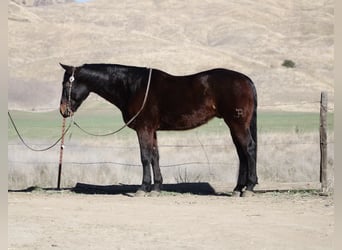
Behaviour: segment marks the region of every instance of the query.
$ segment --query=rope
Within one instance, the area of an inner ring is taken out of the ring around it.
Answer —
[[[62,139],[66,133],[67,133],[70,128],[72,124],[72,120],[70,123],[67,128],[58,140],[50,146],[45,148],[40,149],[36,149],[30,146],[25,142],[23,138],[19,132],[11,115],[9,111],[8,110],[8,115],[10,119],[11,123],[17,134],[22,143],[29,149],[33,151],[39,152],[44,151],[46,151],[52,148],[58,144]]]
[[[60,190],[60,186],[62,170],[63,155],[64,143],[64,136],[62,136],[61,141],[60,154],[59,159],[58,176],[57,185],[57,189]],[[66,118],[64,116],[62,124],[62,135],[64,135],[65,125]]]
[[[151,81],[152,69],[151,67],[149,70],[149,74],[148,81],[145,93],[144,99],[142,105],[137,113],[126,123],[120,128],[112,132],[104,134],[96,134],[89,132],[84,129],[75,121],[73,122],[76,127],[77,127],[83,132],[89,135],[94,136],[107,136],[115,134],[119,132],[132,123],[138,116],[142,111],[146,103],[149,91]]]

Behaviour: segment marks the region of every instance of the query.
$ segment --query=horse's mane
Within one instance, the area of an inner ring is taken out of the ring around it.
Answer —
[[[136,92],[140,88],[143,79],[147,77],[147,73],[146,68],[140,67],[127,66],[116,64],[84,64],[80,66],[79,75],[80,78],[95,84],[101,84],[107,82],[117,82],[115,83],[121,82],[124,88],[128,89],[131,94]]]
[[[85,64],[80,67],[79,76],[81,79],[90,80],[94,82],[106,80],[104,81],[108,81],[110,76],[108,73],[108,71],[109,65],[101,64]]]

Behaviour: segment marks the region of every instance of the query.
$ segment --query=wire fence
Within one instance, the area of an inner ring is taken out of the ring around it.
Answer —
[[[122,166],[139,167],[142,165],[139,163],[129,163],[113,161],[64,161],[64,164],[81,165],[105,165]],[[158,145],[158,149],[169,148],[177,149],[184,148],[194,149],[203,147],[206,148],[211,148],[212,150],[232,148],[233,144],[222,144],[224,145],[212,144],[204,144],[203,146],[194,144],[178,145]],[[291,142],[281,142],[259,143],[258,146],[264,148],[269,147],[273,147],[277,145],[286,146],[293,146],[308,145],[317,146],[319,144],[318,140],[308,142],[299,141]],[[139,150],[139,146],[94,146],[86,145],[87,149],[95,153],[104,149],[112,149],[113,155],[116,149],[121,149],[129,151],[133,149]],[[185,162],[173,164],[163,165],[159,167],[164,168],[180,166],[185,166],[196,165],[204,167],[208,165],[208,161],[189,161]],[[26,164],[33,165],[37,164],[37,161],[23,161],[19,160],[11,159],[9,163],[12,164]],[[17,148],[24,149],[23,145],[19,143],[8,143],[8,146],[14,151],[17,146]],[[235,165],[226,161],[224,162],[217,162],[210,162],[211,165],[227,165],[225,166]],[[71,145],[67,145],[67,150],[71,151],[79,149],[80,146]],[[57,164],[57,157],[55,161],[47,161],[39,162],[48,165],[53,164]],[[32,144],[32,147],[45,147],[50,146],[47,144]],[[334,140],[328,141],[328,145],[334,145]]]
[[[161,167],[164,171],[168,169],[172,170],[172,177],[177,180],[184,180],[185,172],[188,180],[208,179],[215,175],[215,180],[226,181],[222,176],[232,175],[230,182],[234,182],[238,164],[238,160],[233,143],[229,136],[229,129],[224,126],[226,132],[222,133],[222,126],[212,123],[208,138],[208,132],[194,130],[177,135],[178,132],[173,132],[169,135],[165,133],[161,136],[168,139],[159,141],[159,149],[161,153]],[[263,179],[282,182],[297,182],[319,180],[319,126],[314,132],[289,131],[280,134],[259,131],[258,142],[258,170]],[[98,138],[85,134],[78,126],[72,126],[66,135],[70,137],[66,141],[67,156],[63,162],[64,166],[69,166],[65,173],[66,177],[74,175],[74,179],[86,175],[81,171],[88,171],[93,175],[98,175],[101,171],[106,173],[101,175],[116,176],[119,182],[124,174],[116,174],[118,166],[129,172],[139,170],[135,175],[140,175],[141,167],[138,142],[134,133],[117,138],[113,137],[109,139]],[[25,147],[19,140],[15,139],[16,135],[9,124],[9,135],[11,139],[8,144],[9,183],[9,187],[21,187],[16,177],[31,174],[24,170],[30,166],[38,171],[39,178],[29,183],[47,183],[41,179],[51,179],[51,172],[45,173],[45,168],[56,169],[58,158],[57,154],[60,148],[55,147],[48,152],[29,153]],[[31,123],[30,130],[36,131],[45,131],[44,133],[49,135],[48,139],[34,138],[28,140],[31,147],[38,148],[45,148],[52,145],[45,141],[53,140],[54,135],[59,138],[57,131],[62,127],[58,124],[49,123],[48,128],[37,123]],[[83,129],[97,132],[100,128],[93,124],[85,124]],[[328,139],[328,147],[334,148],[334,138],[332,134]],[[109,182],[105,177],[97,178],[91,180],[98,182]],[[333,150],[329,151],[330,164],[333,165]],[[98,171],[107,167],[114,167],[112,171],[104,170]],[[126,179],[126,182],[140,182],[136,179],[132,180]],[[190,171],[194,172],[192,179],[188,176]],[[65,185],[72,185],[70,180],[66,180]],[[316,100],[307,104],[320,104]],[[70,169],[78,169],[76,174]],[[223,172],[223,168],[232,170]],[[46,185],[53,185],[51,180]],[[105,111],[111,108],[98,109]],[[294,122],[293,127],[298,126]],[[25,140],[25,133],[22,138]],[[29,181],[24,182],[28,185]]]

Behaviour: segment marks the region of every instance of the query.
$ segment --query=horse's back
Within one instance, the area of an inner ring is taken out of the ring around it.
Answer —
[[[160,71],[162,78],[160,82],[167,91],[166,95],[178,94],[177,96],[186,98],[186,100],[195,98],[200,99],[202,98],[211,99],[218,104],[221,102],[231,102],[238,101],[241,99],[249,99],[253,100],[256,99],[256,90],[253,81],[245,74],[232,70],[221,68],[215,68],[210,70],[204,71],[194,74],[182,76],[176,76]]]
[[[250,78],[241,73],[235,71],[219,68],[217,68],[190,75],[182,76],[174,76],[162,71],[156,71],[154,78],[154,91],[155,97],[158,101],[158,108],[160,113],[161,129],[187,129],[199,126],[205,123],[214,117],[225,117],[229,116],[233,117],[236,110],[241,108],[245,109],[249,109],[248,104],[253,102],[253,91],[251,88],[253,84]]]

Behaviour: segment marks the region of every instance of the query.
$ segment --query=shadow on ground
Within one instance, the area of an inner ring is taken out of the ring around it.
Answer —
[[[119,194],[126,195],[131,194],[136,192],[141,185],[130,185],[126,184],[110,185],[97,185],[82,183],[78,183],[72,188],[65,188],[60,190],[68,190],[72,192],[86,194],[106,194],[115,195]],[[209,183],[205,182],[198,182],[194,183],[187,183],[167,184],[163,184],[162,191],[163,193],[166,192],[183,194],[186,193],[198,195],[224,195],[229,196],[229,194],[223,193],[217,193],[214,189]],[[7,190],[10,192],[24,192],[47,191],[60,191],[55,188],[42,188],[34,186],[26,189],[18,190]]]

